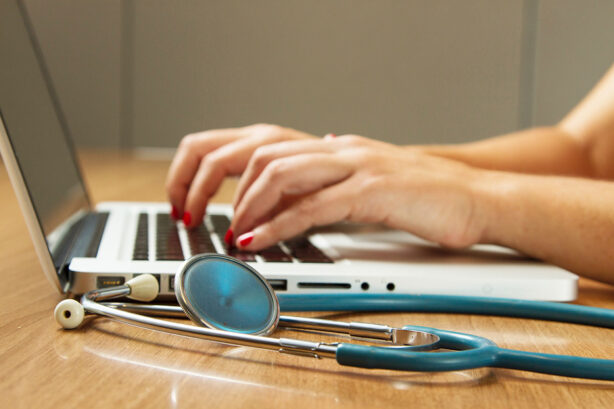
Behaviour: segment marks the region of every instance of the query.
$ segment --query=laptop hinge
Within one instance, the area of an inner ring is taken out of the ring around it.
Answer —
[[[109,214],[108,212],[89,212],[82,217],[72,225],[61,240],[53,254],[53,258],[56,262],[56,270],[60,279],[60,285],[63,287],[70,283],[70,276],[69,265],[74,257],[96,257]]]

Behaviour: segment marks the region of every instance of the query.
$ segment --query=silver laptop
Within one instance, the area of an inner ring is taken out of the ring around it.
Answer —
[[[169,217],[169,205],[165,203],[101,203],[92,208],[74,153],[69,134],[25,9],[21,3],[13,0],[2,2],[0,98],[0,148],[44,272],[50,281],[62,292],[78,294],[97,288],[120,284],[137,274],[152,273],[160,282],[160,297],[174,297],[173,277],[183,261],[194,254],[215,252],[229,254],[246,261],[263,274],[278,292],[293,293],[392,293],[469,295],[567,301],[575,299],[577,292],[577,276],[559,268],[526,258],[510,250],[494,246],[478,246],[462,251],[444,250],[407,233],[376,226],[341,224],[311,231],[306,235],[283,242],[257,253],[238,252],[225,246],[222,239],[232,216],[231,206],[210,205],[204,223],[191,231]]]

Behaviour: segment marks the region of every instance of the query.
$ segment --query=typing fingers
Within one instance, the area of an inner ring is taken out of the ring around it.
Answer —
[[[260,175],[265,168],[274,160],[295,155],[320,152],[333,152],[334,148],[333,144],[329,141],[320,139],[309,139],[303,140],[287,141],[269,145],[262,146],[255,150],[239,182],[235,195],[233,206],[236,208],[247,190]]]
[[[236,128],[234,129],[223,129],[212,131],[208,131],[189,135],[183,138],[171,163],[167,177],[166,184],[166,189],[168,197],[174,209],[174,217],[181,217],[184,211],[185,201],[192,181],[201,164],[201,160],[209,153],[224,145],[232,142],[241,137],[241,129]]]
[[[343,181],[353,173],[353,167],[351,163],[330,153],[311,153],[286,157],[274,160],[268,164],[257,179],[250,185],[236,209],[231,228],[234,233],[235,237],[255,227],[255,225],[267,219],[274,209],[278,208],[282,199],[288,195],[303,195],[315,192]]]
[[[234,175],[242,173],[255,149],[261,146],[286,140],[311,139],[315,137],[306,133],[275,125],[263,124],[257,124],[239,128],[208,131],[190,135],[184,138],[172,163],[167,179],[167,192],[173,208],[173,217],[183,217],[186,227],[193,227],[201,221],[209,199],[216,191],[226,175]]]
[[[201,223],[210,197],[214,195],[224,179],[227,175],[236,175],[241,173],[246,166],[253,151],[262,144],[262,140],[255,138],[243,138],[223,146],[216,150],[206,155],[201,161],[197,171],[190,185],[185,202],[183,222],[189,228]]]
[[[351,213],[355,197],[355,188],[351,177],[340,183],[327,187],[305,196],[277,214],[269,220],[255,227],[253,231],[246,232],[238,237],[237,244],[239,248],[250,251],[256,251],[274,244],[281,240],[285,240],[297,235],[314,226],[325,225],[347,219]]]

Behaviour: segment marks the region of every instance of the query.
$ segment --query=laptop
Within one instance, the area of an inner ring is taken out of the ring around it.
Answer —
[[[0,146],[3,159],[18,199],[44,273],[60,292],[77,295],[95,289],[121,284],[138,274],[151,273],[159,280],[161,298],[174,298],[173,278],[185,259],[200,253],[224,253],[242,259],[264,275],[276,291],[295,294],[332,293],[365,293],[449,294],[563,301],[576,299],[578,276],[557,267],[539,262],[505,248],[482,245],[463,250],[445,250],[405,232],[391,230],[380,226],[343,223],[312,230],[302,236],[283,242],[257,253],[240,252],[226,247],[222,239],[233,215],[230,205],[209,205],[204,223],[189,231],[181,223],[170,219],[168,203],[105,202],[92,206],[83,180],[64,118],[24,5],[16,0],[2,1],[0,33],[1,70],[0,81]]]

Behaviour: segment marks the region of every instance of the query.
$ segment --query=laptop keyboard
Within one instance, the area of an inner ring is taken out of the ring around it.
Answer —
[[[218,253],[210,234],[215,233],[218,237],[224,253],[244,261],[257,261],[257,255],[264,261],[273,262],[290,263],[294,261],[305,263],[332,263],[333,261],[309,241],[304,235],[264,249],[258,252],[247,252],[234,248],[229,248],[223,240],[224,235],[230,226],[230,219],[224,215],[215,214],[206,216],[208,223],[201,224],[195,228],[186,231],[191,254],[210,253]],[[182,248],[177,224],[168,213],[159,213],[155,215],[157,227],[155,260],[184,260],[185,256]],[[133,253],[133,260],[149,260],[150,250],[148,240],[149,228],[148,213],[139,214]],[[212,231],[208,230],[207,225],[212,226]]]

